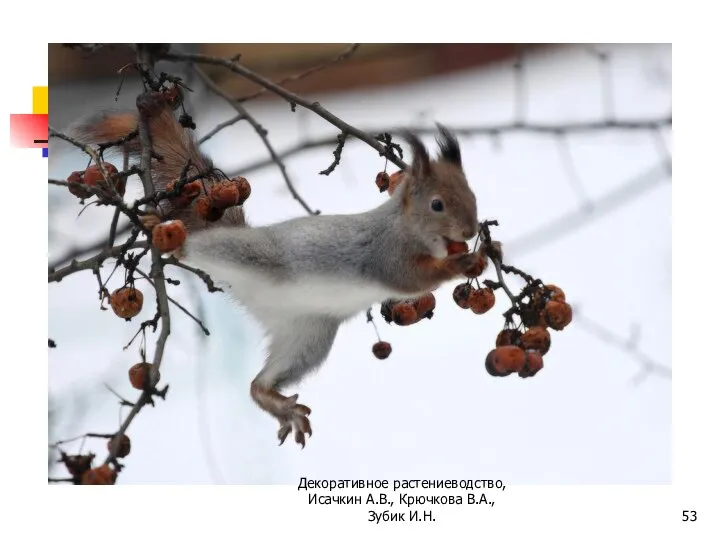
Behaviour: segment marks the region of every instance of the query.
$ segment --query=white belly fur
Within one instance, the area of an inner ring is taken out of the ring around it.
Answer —
[[[208,260],[198,256],[187,262],[192,265],[208,273],[214,282],[263,322],[270,323],[280,320],[287,320],[297,316],[320,315],[329,315],[344,319],[366,310],[374,304],[397,295],[396,292],[379,284],[371,284],[366,282],[341,280],[336,277],[317,275],[304,276],[291,284],[281,284],[270,280],[262,273],[239,266]]]

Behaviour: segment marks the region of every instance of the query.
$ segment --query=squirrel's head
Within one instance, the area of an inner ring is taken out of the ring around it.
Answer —
[[[403,135],[413,149],[413,158],[411,166],[405,171],[404,188],[402,192],[404,214],[410,216],[412,225],[420,228],[420,232],[436,256],[442,256],[446,254],[447,241],[466,242],[478,234],[478,220],[476,198],[467,181],[462,166],[461,152],[457,138],[446,128],[438,124],[438,133],[437,140],[439,152],[435,159],[430,159],[427,149],[414,133],[405,132]]]

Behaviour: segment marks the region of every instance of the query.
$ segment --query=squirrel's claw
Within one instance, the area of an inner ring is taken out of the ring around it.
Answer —
[[[278,432],[278,436],[281,446],[284,442],[291,431],[295,430],[295,441],[304,448],[305,446],[305,434],[312,437],[312,429],[307,415],[311,412],[309,408],[303,405],[294,405],[287,414],[280,418],[281,426]]]
[[[297,403],[298,395],[296,394],[285,399],[282,404],[276,415],[281,425],[277,435],[281,446],[292,431],[296,432],[294,438],[296,442],[305,448],[305,434],[312,437],[312,431],[309,419],[307,417],[311,412],[310,408],[304,405]]]

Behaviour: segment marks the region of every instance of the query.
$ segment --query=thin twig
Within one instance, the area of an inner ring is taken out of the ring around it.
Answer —
[[[115,207],[114,214],[111,222],[110,231],[108,236],[107,245],[109,247],[113,246],[117,233],[117,229],[119,218],[121,211],[119,207]]]
[[[347,140],[347,134],[343,132],[337,136],[337,146],[333,153],[334,158],[332,163],[324,170],[318,174],[329,176],[335,169],[339,165],[346,140]]]
[[[197,141],[198,145],[201,145],[207,141],[218,133],[224,129],[233,125],[247,118],[245,114],[239,114],[226,121],[222,122],[216,126],[206,134]]]
[[[134,242],[131,246],[119,245],[104,249],[93,257],[82,261],[78,261],[74,259],[66,266],[48,273],[48,282],[58,282],[69,275],[80,271],[99,268],[105,260],[112,257],[116,257],[130,250],[137,249],[144,249],[148,247],[148,242]]]
[[[315,66],[299,74],[289,76],[275,83],[279,86],[283,86],[290,82],[297,81],[327,68],[352,56],[361,45],[357,43],[352,45],[335,57],[321,64]],[[254,93],[235,100],[240,103],[257,98],[268,92],[268,88],[264,88]]]
[[[180,261],[175,256],[171,256],[164,259],[164,264],[168,264],[179,267],[196,275],[206,284],[209,292],[223,292],[223,290],[215,285],[209,274],[197,268],[192,267]]]
[[[202,321],[169,295],[167,295],[168,301],[173,304],[186,314],[189,317],[198,324],[205,335],[209,337],[210,333],[209,331],[205,326]],[[150,276],[138,268],[134,270],[143,277],[154,286],[154,283]]]

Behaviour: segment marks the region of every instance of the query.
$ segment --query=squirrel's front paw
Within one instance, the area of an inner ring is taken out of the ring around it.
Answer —
[[[478,253],[460,253],[448,256],[446,259],[446,267],[454,274],[463,274],[474,268],[477,263],[480,256]]]
[[[305,433],[311,438],[312,432],[310,422],[307,416],[311,413],[311,409],[304,405],[297,403],[298,395],[296,394],[286,399],[278,416],[279,421],[281,426],[278,432],[278,437],[281,446],[290,433],[294,428],[295,434],[295,441],[304,448],[305,444]]]

